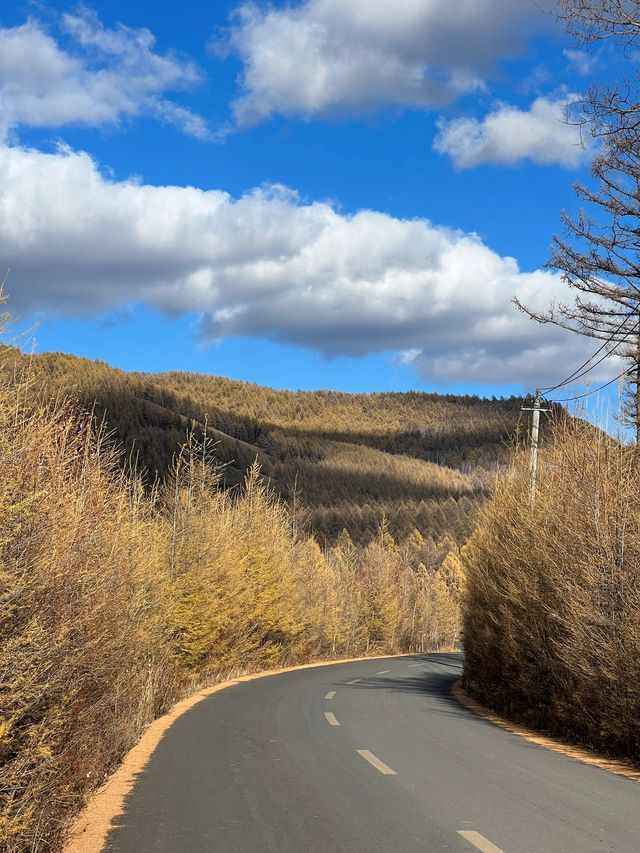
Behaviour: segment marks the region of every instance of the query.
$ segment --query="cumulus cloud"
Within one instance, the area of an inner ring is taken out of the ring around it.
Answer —
[[[249,125],[263,120],[276,113],[309,117],[334,111],[360,112],[387,105],[422,108],[437,106],[482,87],[484,75],[491,75],[500,59],[517,54],[531,33],[547,28],[550,22],[530,0],[456,0],[452,4],[431,0],[397,0],[392,4],[376,3],[369,0],[307,0],[299,5],[277,8],[244,2],[236,11],[236,21],[225,44],[217,49],[237,54],[243,62],[242,93],[233,106],[238,125]]]
[[[481,120],[465,117],[439,123],[439,132],[433,143],[434,150],[450,155],[457,169],[469,169],[488,163],[511,165],[526,159],[539,164],[558,164],[568,168],[575,168],[583,162],[589,151],[582,142],[579,128],[564,121],[564,107],[577,96],[564,96],[560,98],[541,97],[534,100],[529,109],[525,110],[506,104],[501,104]]]
[[[208,131],[203,118],[167,99],[165,92],[185,89],[200,81],[201,73],[194,63],[173,53],[163,54],[156,52],[154,37],[147,29],[133,29],[120,25],[112,29],[103,26],[93,11],[81,6],[75,13],[62,15],[59,25],[69,41],[67,50],[34,18],[14,28],[0,28],[0,137],[5,136],[9,130],[20,126],[43,127],[58,127],[69,124],[95,126],[115,123],[123,117],[151,115],[197,137],[207,137]]]
[[[12,305],[17,310],[88,317],[141,302],[171,314],[189,312],[199,316],[199,336],[211,340],[248,334],[301,346],[332,356],[391,352],[417,367],[429,380],[552,383],[565,364],[572,365],[584,354],[572,336],[533,324],[511,306],[513,295],[539,309],[562,291],[558,278],[544,271],[522,272],[513,258],[498,256],[475,235],[437,226],[426,220],[403,220],[369,209],[347,216],[325,203],[303,203],[293,191],[280,187],[262,188],[235,199],[224,192],[172,186],[159,187],[107,178],[87,154],[66,149],[50,154],[18,147],[0,146],[0,265],[11,267]]]

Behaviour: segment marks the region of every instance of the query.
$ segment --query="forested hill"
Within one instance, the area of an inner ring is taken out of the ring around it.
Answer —
[[[45,354],[27,357],[14,352],[18,364],[31,370],[33,392],[52,398],[70,396],[105,419],[117,443],[143,466],[149,479],[164,476],[188,429],[208,425],[228,486],[237,484],[256,457],[274,489],[288,499],[297,484],[309,523],[320,541],[332,541],[345,527],[356,542],[366,542],[377,534],[383,517],[398,542],[418,533],[438,543],[445,536],[460,543],[468,536],[476,506],[492,485],[496,469],[505,464],[520,415],[520,399],[486,400],[477,397],[411,393],[348,394],[328,391],[312,392],[280,391],[215,376],[176,372],[161,374],[126,373],[105,363],[63,354]]]

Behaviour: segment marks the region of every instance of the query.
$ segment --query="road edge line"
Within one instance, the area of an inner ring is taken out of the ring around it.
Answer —
[[[640,770],[631,763],[620,760],[610,759],[594,751],[548,736],[502,717],[473,698],[463,688],[462,680],[458,679],[451,685],[451,693],[455,699],[472,712],[495,725],[534,744],[558,753],[582,763],[597,767],[635,782],[640,782]]]
[[[218,692],[241,683],[301,670],[340,664],[415,656],[427,653],[410,652],[394,655],[380,655],[334,660],[326,660],[241,675],[200,690],[176,703],[163,715],[154,720],[102,786],[93,793],[80,813],[72,822],[62,853],[102,853],[109,833],[114,827],[116,819],[122,815],[126,798],[133,788],[138,776],[145,768],[163,737],[176,720],[200,702]]]

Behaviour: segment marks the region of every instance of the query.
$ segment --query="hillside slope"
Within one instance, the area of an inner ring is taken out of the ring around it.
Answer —
[[[476,507],[490,489],[497,470],[507,462],[510,438],[516,430],[521,408],[519,399],[494,400],[419,393],[348,394],[328,391],[312,392],[280,391],[215,376],[174,372],[162,374],[125,373],[104,363],[57,353],[25,357],[13,351],[18,366],[31,370],[33,392],[52,398],[71,396],[105,420],[117,443],[145,469],[148,479],[165,476],[176,450],[191,427],[201,432],[206,424],[224,469],[223,478],[228,487],[238,484],[256,457],[275,490],[287,499],[297,487],[309,523],[320,540],[333,541],[344,527],[355,541],[363,543],[376,536],[384,517],[397,541],[409,537],[415,530],[438,543],[445,535],[460,543],[469,535]]]

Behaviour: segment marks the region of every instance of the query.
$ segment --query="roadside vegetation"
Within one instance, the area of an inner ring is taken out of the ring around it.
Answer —
[[[615,754],[640,759],[640,570],[640,471],[637,448],[626,446],[579,420],[559,419],[541,453],[537,492],[532,505],[529,492],[528,454],[519,455],[510,474],[499,481],[493,501],[483,509],[480,524],[463,553],[469,589],[464,607],[465,685],[482,702],[510,718]]]
[[[298,500],[284,501],[264,482],[257,462],[247,467],[241,486],[224,489],[225,471],[216,460],[214,442],[204,434],[190,433],[161,480],[138,475],[80,406],[36,392],[38,372],[17,363],[12,349],[0,355],[0,830],[0,849],[9,853],[59,850],[72,817],[141,735],[147,725],[186,692],[229,675],[321,659],[451,647],[458,642],[461,571],[455,539],[427,540],[416,530],[398,542],[384,518],[366,544],[356,546],[346,529],[322,546],[308,533]]]

